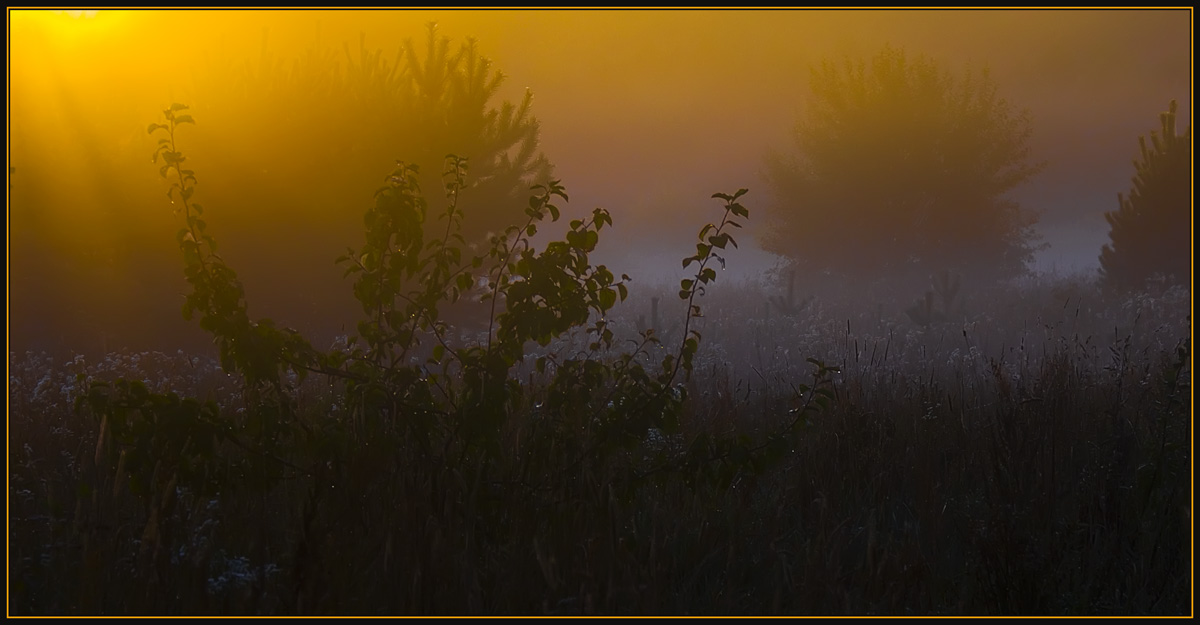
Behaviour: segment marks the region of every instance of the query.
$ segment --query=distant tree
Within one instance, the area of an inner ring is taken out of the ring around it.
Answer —
[[[1151,132],[1149,146],[1144,135],[1139,137],[1140,154],[1134,161],[1135,173],[1129,195],[1118,193],[1119,209],[1104,214],[1111,228],[1109,235],[1111,243],[1103,246],[1100,256],[1102,282],[1109,288],[1125,289],[1142,287],[1149,278],[1158,275],[1187,282],[1191,274],[1191,253],[1192,177],[1191,127],[1182,135],[1176,135],[1177,103],[1172,99],[1168,112],[1160,114],[1160,130]]]
[[[481,241],[487,232],[498,232],[522,217],[530,186],[549,181],[553,167],[539,149],[539,125],[532,113],[532,93],[527,90],[519,102],[497,101],[506,78],[470,39],[456,46],[429,23],[423,45],[406,39],[391,58],[368,46],[364,35],[355,50],[347,42],[342,55],[313,47],[288,65],[271,53],[264,39],[262,55],[252,62],[220,57],[197,76],[197,107],[213,119],[212,144],[227,156],[231,146],[275,146],[265,168],[256,165],[265,156],[252,149],[245,154],[247,172],[263,173],[241,197],[264,209],[262,195],[293,217],[299,213],[321,224],[331,215],[358,215],[371,198],[361,190],[382,182],[379,175],[400,160],[419,166],[421,186],[435,193],[442,185],[440,178],[448,153],[468,159],[464,203],[487,208],[465,216],[463,234],[469,241]],[[430,210],[441,210],[436,200]]]
[[[769,155],[767,178],[775,194],[763,247],[797,262],[801,267],[859,278],[907,275],[915,277],[950,270],[973,277],[998,278],[1022,274],[1033,255],[1035,217],[1005,195],[1032,177],[1041,167],[1030,161],[1030,116],[999,97],[987,70],[955,77],[924,56],[912,61],[902,50],[887,47],[869,61],[848,59],[843,63],[828,61],[812,68],[810,79],[812,98],[794,130],[795,153]]]
[[[487,235],[524,221],[530,186],[549,182],[553,167],[539,149],[539,123],[533,115],[531,91],[515,102],[501,98],[505,77],[480,51],[474,39],[456,45],[431,23],[420,38],[398,42],[391,54],[369,46],[365,36],[339,50],[314,46],[286,62],[271,50],[264,35],[261,54],[247,59],[222,49],[195,77],[195,111],[211,121],[195,152],[195,161],[216,163],[208,191],[215,205],[228,207],[231,213],[223,218],[227,252],[249,269],[244,277],[264,311],[294,325],[321,324],[355,314],[355,301],[343,292],[341,271],[328,262],[361,237],[363,207],[373,204],[371,191],[385,184],[384,175],[400,161],[418,166],[420,187],[426,191],[431,218],[422,225],[430,236],[445,232],[443,182],[447,154],[467,159],[464,183],[457,191],[463,211],[461,232],[467,244],[488,250]],[[285,266],[292,271],[273,275],[260,269]]]
[[[486,209],[464,216],[464,234],[470,241],[490,232],[499,232],[523,218],[530,185],[549,181],[552,165],[538,149],[539,124],[532,114],[532,92],[527,90],[519,104],[505,101],[497,107],[492,106],[506,75],[494,69],[490,60],[479,54],[475,40],[469,40],[452,53],[449,39],[437,35],[435,24],[429,24],[423,56],[411,39],[404,43],[404,64],[396,94],[398,107],[376,113],[387,149],[402,149],[406,160],[419,164],[429,182],[425,189],[442,188],[438,178],[444,168],[444,158],[451,153],[470,160],[464,198]]]

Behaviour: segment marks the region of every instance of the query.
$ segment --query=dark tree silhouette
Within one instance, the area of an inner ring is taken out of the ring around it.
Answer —
[[[336,51],[315,47],[286,63],[273,53],[264,35],[262,55],[248,60],[219,55],[210,59],[208,69],[197,74],[194,110],[206,119],[205,132],[197,137],[195,162],[212,163],[208,192],[214,206],[228,207],[231,214],[224,216],[226,252],[248,269],[243,279],[265,313],[310,331],[309,323],[334,328],[355,313],[355,302],[342,292],[342,273],[328,262],[361,238],[363,209],[398,161],[419,166],[419,186],[430,207],[426,236],[446,232],[443,175],[448,154],[468,159],[464,186],[458,191],[464,241],[487,250],[487,236],[523,220],[531,185],[548,183],[553,167],[539,150],[539,125],[532,113],[532,94],[528,90],[516,102],[501,99],[505,77],[479,50],[473,39],[456,45],[430,24],[421,39],[398,42],[392,54],[370,47],[365,37]]]
[[[795,261],[802,267],[858,278],[907,275],[923,276],[948,269],[974,278],[1020,275],[1032,257],[1035,217],[1005,195],[1035,174],[1041,166],[1030,161],[1031,120],[999,96],[987,70],[955,77],[924,56],[912,60],[901,50],[888,47],[868,61],[848,59],[840,64],[828,60],[811,70],[812,99],[794,130],[795,153],[769,156],[767,178],[775,194],[763,247]]]
[[[1128,289],[1142,287],[1148,279],[1157,275],[1185,282],[1190,280],[1191,262],[1191,232],[1190,221],[1192,213],[1191,179],[1192,173],[1191,142],[1191,127],[1182,135],[1176,135],[1177,103],[1172,99],[1168,111],[1160,114],[1160,130],[1151,132],[1149,146],[1144,135],[1139,137],[1140,153],[1134,161],[1135,173],[1129,195],[1118,193],[1119,209],[1105,214],[1110,227],[1110,243],[1103,246],[1100,256],[1102,282],[1109,288]]]
[[[368,46],[364,35],[356,49],[345,43],[343,55],[311,48],[288,66],[271,53],[265,40],[260,58],[252,63],[218,58],[200,78],[194,106],[211,120],[209,141],[227,156],[230,144],[273,147],[270,154],[248,152],[243,170],[267,174],[256,178],[248,195],[271,196],[271,202],[256,202],[256,211],[264,204],[275,204],[291,218],[299,216],[325,224],[331,214],[356,215],[397,159],[420,166],[420,182],[435,214],[442,208],[442,174],[448,153],[468,159],[467,186],[463,191],[464,237],[473,242],[522,218],[529,187],[550,180],[551,164],[538,150],[539,124],[532,114],[532,93],[527,90],[519,102],[497,101],[505,77],[470,39],[456,46],[429,23],[423,44],[406,39],[392,58]],[[276,160],[276,169],[261,162],[264,157]],[[348,226],[354,233],[360,226],[355,218]]]
[[[451,153],[469,159],[468,186],[463,196],[465,209],[464,233],[469,241],[489,232],[498,232],[522,219],[530,185],[549,181],[551,170],[549,162],[538,150],[538,123],[531,113],[532,93],[527,90],[519,104],[505,101],[496,109],[491,105],[505,79],[504,74],[493,69],[491,61],[480,55],[475,40],[469,40],[452,53],[449,39],[436,35],[436,27],[430,24],[423,58],[411,40],[405,42],[404,53],[406,64],[400,83],[398,109],[383,114],[379,119],[392,134],[384,137],[394,151],[400,145],[405,151],[403,159],[419,164],[424,173],[423,188],[439,192],[445,156]]]

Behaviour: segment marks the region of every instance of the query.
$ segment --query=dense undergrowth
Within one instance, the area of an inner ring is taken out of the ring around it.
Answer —
[[[647,293],[631,292],[626,280],[587,260],[609,218],[603,210],[571,223],[564,239],[536,249],[528,237],[557,220],[566,191],[556,183],[534,189],[525,224],[513,227],[480,259],[464,258],[455,234],[464,160],[449,157],[445,176],[449,209],[434,230],[410,167],[397,167],[367,213],[365,243],[342,258],[364,312],[356,335],[325,350],[249,314],[237,275],[221,261],[193,195],[195,179],[175,141],[184,106],[167,110],[159,156],[184,226],[179,238],[191,290],[185,307],[215,338],[220,358],[117,352],[102,360],[10,353],[10,614],[1186,614],[1190,612],[1190,293],[1180,289],[1118,299],[1079,281],[1009,286],[975,300],[1009,303],[920,319],[832,300],[768,309],[750,302],[786,301],[756,285],[720,285],[701,302],[737,220],[748,217],[739,193],[713,196],[724,203],[723,219],[701,229],[691,277],[657,300],[680,302],[681,309],[645,317]],[[465,338],[438,315],[485,276],[490,295],[486,330]]]

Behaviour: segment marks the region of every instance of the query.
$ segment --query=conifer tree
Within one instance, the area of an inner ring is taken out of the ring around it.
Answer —
[[[316,44],[286,63],[265,36],[259,57],[245,60],[234,51],[210,60],[208,69],[196,75],[195,109],[210,119],[195,158],[212,163],[212,193],[232,212],[224,221],[229,249],[247,256],[246,281],[264,312],[299,326],[299,319],[346,319],[357,309],[350,297],[312,295],[336,290],[343,282],[342,273],[328,262],[360,237],[363,206],[373,203],[371,191],[384,183],[382,174],[401,161],[418,167],[417,180],[428,202],[431,218],[423,224],[430,239],[451,231],[442,216],[449,202],[442,177],[450,154],[465,160],[465,174],[456,199],[463,208],[461,232],[466,244],[479,251],[488,249],[488,236],[524,220],[530,188],[551,180],[552,166],[539,149],[539,124],[533,113],[531,91],[512,99],[503,89],[506,77],[472,39],[453,41],[431,23],[419,36],[376,47],[365,37],[331,50]],[[256,283],[259,267],[285,264],[293,271]]]
[[[987,70],[954,74],[926,56],[911,57],[902,50],[888,47],[870,59],[846,59],[844,63],[826,61],[811,69],[811,96],[792,136],[795,150],[770,156],[767,177],[775,196],[763,241],[764,249],[782,255],[809,271],[860,279],[921,277],[949,269],[970,278],[1004,278],[1024,273],[1035,249],[1034,216],[1007,195],[1037,173],[1041,166],[1030,158],[1031,121],[1027,112],[1002,99]]]
[[[237,173],[233,183],[245,185],[231,193],[261,219],[263,211],[307,219],[327,239],[331,229],[352,234],[361,226],[355,216],[370,196],[361,192],[380,183],[378,173],[400,160],[419,166],[421,187],[429,192],[433,214],[441,210],[441,174],[449,153],[468,160],[463,205],[486,207],[464,216],[463,235],[469,242],[483,242],[485,236],[523,218],[529,188],[550,180],[552,165],[539,149],[539,124],[533,113],[533,94],[528,90],[517,99],[506,99],[501,91],[507,78],[481,50],[474,39],[454,43],[430,23],[421,37],[397,42],[391,52],[372,46],[363,34],[355,46],[346,42],[338,52],[314,46],[287,64],[265,39],[258,59],[218,58],[196,76],[196,108],[212,120],[209,140],[220,149],[221,164]],[[229,145],[273,146],[267,155],[276,162],[261,166],[262,151],[230,154]]]
[[[1177,103],[1172,99],[1168,111],[1160,114],[1160,129],[1151,133],[1149,143],[1144,136],[1139,137],[1139,158],[1134,160],[1135,173],[1128,196],[1118,193],[1119,209],[1105,214],[1110,227],[1110,243],[1103,246],[1100,256],[1102,282],[1109,288],[1130,289],[1143,286],[1147,279],[1157,275],[1178,281],[1188,281],[1190,276],[1191,220],[1192,209],[1191,186],[1192,165],[1191,152],[1191,127],[1182,135],[1176,135]]]

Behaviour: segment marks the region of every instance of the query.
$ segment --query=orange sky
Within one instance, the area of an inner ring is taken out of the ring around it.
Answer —
[[[336,50],[365,32],[369,44],[391,50],[403,36],[419,36],[423,24],[433,20],[451,38],[476,37],[482,49],[509,77],[509,95],[527,86],[535,91],[535,113],[542,121],[543,145],[567,184],[592,202],[614,208],[707,197],[710,192],[735,186],[764,187],[755,175],[767,145],[782,145],[805,95],[807,66],[827,55],[871,53],[886,42],[931,55],[952,69],[989,64],[1009,100],[1033,110],[1041,156],[1051,161],[1042,186],[1051,186],[1055,204],[1041,207],[1064,216],[1095,219],[1112,206],[1082,206],[1114,195],[1128,180],[1112,167],[1127,164],[1138,132],[1146,132],[1171,97],[1180,100],[1182,117],[1190,119],[1190,12],[1177,11],[794,11],[173,11],[101,12],[91,19],[10,11],[10,96],[15,128],[55,120],[60,133],[89,133],[88,125],[142,127],[164,102],[188,97],[194,67],[206,53],[257,55],[264,38],[281,58],[314,44]],[[49,93],[75,90],[89,100],[87,118],[62,124],[62,111],[45,108]],[[1080,184],[1076,198],[1064,197],[1059,187]],[[1102,189],[1090,188],[1112,176],[1118,177]]]
[[[1048,163],[1045,172],[1019,195],[1024,205],[1043,212],[1041,231],[1052,247],[1041,255],[1046,266],[1091,268],[1107,233],[1102,212],[1116,208],[1116,192],[1128,189],[1138,134],[1148,134],[1171,99],[1180,101],[1180,133],[1191,121],[1191,11],[808,11],[101,11],[91,18],[43,11],[9,10],[9,159],[15,171],[13,198],[28,198],[9,207],[10,228],[38,233],[62,248],[87,238],[101,251],[110,239],[137,246],[142,237],[174,232],[155,169],[148,163],[154,142],[144,131],[168,102],[203,100],[199,85],[220,84],[220,77],[203,76],[214,58],[257,59],[265,46],[279,59],[289,59],[312,47],[341,55],[344,42],[357,48],[359,36],[391,55],[404,37],[420,38],[429,20],[456,42],[472,36],[508,79],[502,95],[516,99],[526,87],[534,91],[534,113],[541,122],[541,145],[581,212],[600,205],[610,209],[622,235],[604,251],[652,274],[646,259],[674,260],[687,252],[697,227],[716,215],[711,193],[749,187],[748,207],[766,201],[766,185],[759,176],[766,150],[785,146],[807,92],[807,67],[827,56],[874,54],[886,43],[931,56],[951,71],[990,66],[1002,96],[1033,113],[1035,157]],[[771,258],[747,249],[739,267],[751,273],[769,267]],[[57,261],[67,273],[79,258],[29,259],[14,250],[13,265]],[[198,110],[198,134],[206,121]]]

